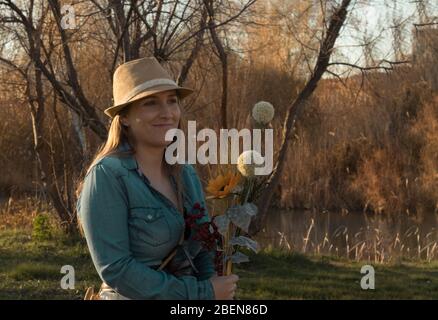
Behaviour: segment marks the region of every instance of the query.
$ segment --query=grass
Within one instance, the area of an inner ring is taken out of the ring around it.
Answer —
[[[241,287],[238,295],[240,299],[438,299],[438,262],[404,262],[396,264],[372,264],[375,269],[375,290],[361,290],[360,282],[362,275],[360,271],[365,262],[354,262],[349,260],[324,256],[314,256],[310,257],[299,254],[284,253],[275,251],[263,252],[256,255],[251,255],[251,262],[241,266],[235,270],[241,280]]]
[[[240,276],[239,287],[236,295],[240,299],[438,299],[438,262],[411,262],[407,261],[393,265],[374,265],[376,274],[376,290],[361,290],[360,285],[360,268],[364,263],[353,262],[348,260],[324,256],[308,256],[283,252],[278,250],[265,251],[258,254],[250,254],[251,262],[237,266],[234,272]],[[32,239],[30,231],[17,229],[0,231],[0,299],[82,299],[85,289],[89,286],[99,287],[100,282],[88,253],[84,239],[78,238],[68,238],[60,234],[50,240],[39,241]],[[60,282],[63,276],[60,272],[62,265],[72,265],[75,269],[76,285],[74,290],[61,289]]]
[[[79,238],[68,238],[59,234],[51,240],[38,241],[33,239],[30,231],[16,229],[11,231],[0,231],[0,299],[81,299],[87,287],[100,285],[100,280],[97,275],[88,253],[84,239]],[[76,285],[74,290],[65,290],[61,288],[60,283],[63,276],[60,271],[63,265],[72,265],[75,270]]]

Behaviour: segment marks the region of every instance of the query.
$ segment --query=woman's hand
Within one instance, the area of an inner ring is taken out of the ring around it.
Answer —
[[[239,279],[238,275],[232,274],[228,276],[214,276],[210,278],[210,282],[211,281],[213,286],[216,299],[217,300],[233,300],[237,286],[237,282]]]

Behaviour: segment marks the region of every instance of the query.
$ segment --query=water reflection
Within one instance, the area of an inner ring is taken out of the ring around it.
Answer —
[[[294,210],[292,211],[276,211],[268,218],[268,224],[263,231],[258,234],[256,238],[262,247],[268,247],[283,248],[304,253],[329,254],[346,257],[351,259],[377,261],[384,262],[393,261],[401,257],[407,258],[422,259],[430,261],[438,258],[438,215],[432,213],[424,215],[421,219],[403,215],[393,218],[382,215],[372,215],[359,212],[332,212],[302,211]]]

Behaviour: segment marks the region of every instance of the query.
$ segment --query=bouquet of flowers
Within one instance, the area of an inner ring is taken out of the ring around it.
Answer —
[[[257,214],[257,207],[254,203],[266,181],[266,176],[259,176],[255,174],[256,168],[264,163],[263,157],[256,150],[250,150],[242,153],[237,160],[237,166],[210,180],[206,189],[209,195],[207,199],[215,201],[211,221],[201,226],[198,233],[199,240],[211,249],[216,246],[215,264],[218,275],[230,275],[232,271],[232,265],[249,261],[248,257],[237,249],[244,246],[257,253],[259,249],[258,243],[249,237],[248,230],[251,222]],[[255,127],[260,129],[267,128],[274,116],[274,107],[269,102],[261,101],[254,105],[252,112]]]

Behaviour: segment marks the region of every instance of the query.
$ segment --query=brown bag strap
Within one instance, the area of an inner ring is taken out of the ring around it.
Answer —
[[[180,239],[178,243],[174,249],[172,251],[163,261],[157,270],[162,270],[170,261],[175,255],[177,251],[179,246],[183,243],[184,239],[185,229],[183,229]]]
[[[173,182],[176,189],[177,197],[177,205],[179,213],[184,217],[184,203],[183,198],[184,198],[182,186],[178,182],[179,180],[175,178],[173,172],[170,172],[170,176],[172,181]],[[176,246],[163,261],[157,270],[162,270],[171,260],[175,255],[178,249],[178,247],[180,247],[184,240],[185,232],[185,221],[184,223],[184,227],[179,241],[177,245]]]
[[[174,184],[175,182],[177,201],[177,208],[180,214],[184,217],[184,193],[182,184],[180,179],[177,178],[174,171],[170,170],[170,175],[173,180]],[[177,245],[176,246],[163,261],[160,265],[157,270],[163,270],[163,269],[172,259],[175,255],[178,250],[178,249],[184,241],[185,227],[185,221],[184,223],[184,227],[181,236]]]

